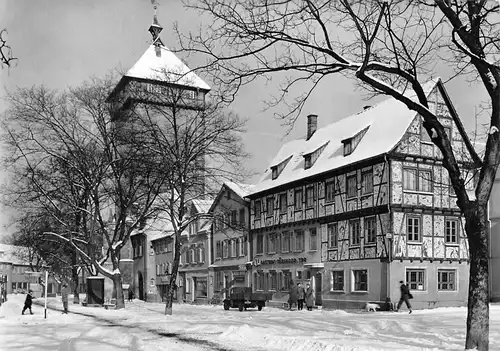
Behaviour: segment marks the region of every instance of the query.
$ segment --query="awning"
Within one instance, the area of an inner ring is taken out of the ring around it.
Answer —
[[[304,267],[309,268],[324,268],[324,263],[306,263],[305,262]]]

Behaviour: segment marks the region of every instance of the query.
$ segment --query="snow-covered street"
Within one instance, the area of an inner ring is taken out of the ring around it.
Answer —
[[[417,311],[410,315],[405,312],[399,313],[379,312],[373,313],[317,310],[313,311],[288,311],[272,308],[265,308],[260,312],[253,310],[242,312],[236,310],[224,311],[221,306],[174,305],[174,315],[168,317],[163,314],[164,305],[147,303],[136,300],[127,304],[125,310],[109,310],[70,304],[70,315],[63,315],[60,311],[48,310],[47,320],[43,319],[43,307],[35,304],[33,310],[35,314],[20,316],[24,295],[11,295],[8,302],[0,306],[0,349],[21,351],[28,350],[167,350],[193,351],[198,350],[299,350],[310,351],[329,350],[464,350],[466,308],[444,308],[431,310]],[[490,350],[500,350],[500,305],[491,305]],[[49,306],[60,309],[62,305],[59,298],[50,300]]]

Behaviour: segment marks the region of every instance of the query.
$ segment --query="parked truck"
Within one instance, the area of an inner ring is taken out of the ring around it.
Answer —
[[[265,304],[270,298],[270,294],[262,292],[252,292],[252,287],[232,287],[227,298],[223,302],[224,310],[228,310],[231,308],[238,308],[240,312],[249,308],[253,308],[257,307],[260,312],[265,305]]]

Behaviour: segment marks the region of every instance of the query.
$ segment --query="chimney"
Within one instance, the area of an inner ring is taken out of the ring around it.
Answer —
[[[307,116],[307,135],[306,140],[309,140],[316,131],[317,129],[317,120],[318,116],[314,114],[311,114]]]

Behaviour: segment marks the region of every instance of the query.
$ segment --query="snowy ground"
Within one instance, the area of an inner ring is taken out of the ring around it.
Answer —
[[[250,310],[243,312],[233,309],[225,312],[221,306],[174,305],[174,315],[168,317],[163,314],[164,305],[147,303],[136,300],[127,304],[124,310],[109,310],[70,304],[70,315],[63,315],[60,311],[48,310],[47,320],[43,318],[43,308],[37,305],[33,307],[34,315],[20,316],[24,295],[11,295],[8,302],[0,306],[0,350],[69,350],[73,351],[92,350],[149,350],[190,351],[209,350],[228,351],[251,350],[286,350],[321,351],[354,350],[464,350],[466,308],[443,308],[431,310],[416,311],[412,314],[383,312],[369,313],[353,313],[341,311],[287,311],[266,307],[262,311]],[[490,350],[500,350],[500,305],[491,305]],[[60,309],[62,305],[59,298],[49,300],[49,306]]]

